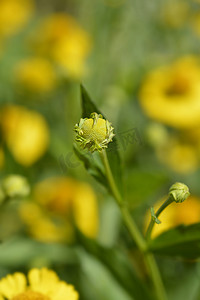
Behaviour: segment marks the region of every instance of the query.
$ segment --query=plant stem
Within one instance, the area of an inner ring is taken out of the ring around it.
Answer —
[[[123,219],[128,229],[130,234],[135,242],[138,248],[141,252],[143,254],[145,263],[150,277],[154,286],[156,295],[158,300],[167,300],[166,294],[165,291],[160,274],[159,270],[156,263],[154,256],[146,251],[147,247],[147,245],[146,241],[138,229],[136,224],[129,211],[127,207],[124,203],[116,185],[112,174],[106,152],[105,150],[101,150],[100,155],[101,159],[104,165],[107,179],[113,196],[116,200],[118,204],[122,214]]]
[[[155,214],[157,218],[158,218],[162,211],[169,205],[173,202],[173,200],[171,196],[168,197],[168,198],[161,206],[157,211]],[[155,224],[155,221],[152,217],[146,233],[146,239],[149,240],[150,240],[151,237],[151,233]]]

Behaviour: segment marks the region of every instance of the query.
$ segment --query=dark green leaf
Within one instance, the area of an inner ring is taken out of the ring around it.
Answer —
[[[79,158],[84,162],[85,166],[91,175],[95,177],[98,181],[107,187],[108,186],[107,181],[107,180],[104,175],[104,171],[103,167],[101,163],[97,157],[97,153],[89,154],[88,155],[87,151],[82,151],[77,147],[76,146],[75,151]],[[122,193],[122,170],[120,157],[118,151],[118,146],[117,139],[115,136],[113,140],[108,146],[107,153],[108,159],[113,176],[118,187],[121,193]],[[100,114],[106,119],[106,118],[99,110],[90,98],[85,88],[81,85],[81,92],[82,114],[82,118],[89,118],[91,113],[96,112]]]
[[[182,225],[170,230],[168,230],[149,242],[148,249],[153,252],[164,255],[173,256],[177,256],[185,258],[195,258],[200,256],[200,222],[189,226]]]
[[[90,97],[87,92],[83,85],[81,85],[81,96],[82,112],[82,118],[89,118],[91,113],[95,112],[99,114],[102,114],[98,109],[95,104],[91,101]]]

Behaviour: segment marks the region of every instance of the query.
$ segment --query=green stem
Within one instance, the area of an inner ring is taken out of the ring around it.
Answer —
[[[169,196],[168,198],[161,206],[157,211],[155,214],[156,217],[158,218],[162,211],[169,205],[173,202],[173,201],[172,197]],[[152,218],[151,217],[151,221],[148,227],[146,234],[146,239],[149,240],[150,240],[152,231],[155,224],[155,220]]]
[[[101,159],[104,165],[107,179],[113,196],[116,200],[122,213],[123,219],[130,233],[138,248],[141,252],[143,254],[145,263],[155,289],[156,295],[158,300],[167,300],[166,294],[165,291],[159,271],[155,260],[153,255],[150,253],[146,252],[147,246],[146,240],[144,239],[142,235],[138,229],[136,224],[129,211],[127,207],[124,203],[116,185],[111,171],[106,152],[105,150],[101,150],[100,155]]]
[[[111,192],[113,196],[116,200],[119,206],[121,206],[122,202],[122,199],[117,187],[116,186],[112,173],[107,156],[107,154],[105,150],[103,150],[100,152],[100,156],[105,168],[106,174],[107,179],[111,190]]]

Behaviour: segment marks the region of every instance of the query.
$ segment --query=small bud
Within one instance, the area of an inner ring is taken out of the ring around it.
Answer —
[[[30,192],[30,187],[25,177],[18,175],[10,175],[3,180],[2,184],[2,188],[6,196],[10,198],[17,197],[23,197],[27,196]]]
[[[75,124],[75,132],[77,133],[76,140],[76,141],[80,142],[80,146],[84,149],[86,148],[90,151],[93,152],[97,150],[100,151],[104,148],[107,148],[108,143],[112,141],[112,139],[114,136],[113,130],[114,128],[112,127],[110,122],[104,119],[103,119],[102,115],[96,113],[92,113],[90,117],[91,118],[85,118],[80,120],[79,124]]]
[[[175,182],[177,183],[173,184],[169,190],[169,194],[173,199],[175,202],[180,203],[187,199],[188,198],[190,194],[189,189],[185,184],[179,182]]]

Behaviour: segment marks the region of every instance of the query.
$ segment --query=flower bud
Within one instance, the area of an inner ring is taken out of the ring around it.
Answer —
[[[104,119],[103,119],[102,115],[96,113],[92,113],[90,117],[91,118],[85,118],[80,120],[79,124],[75,124],[75,132],[77,133],[76,140],[76,141],[80,142],[80,144],[83,149],[88,148],[89,151],[93,152],[97,150],[100,151],[104,148],[107,148],[108,143],[112,141],[112,139],[114,136],[113,130],[114,128],[112,127],[110,122]]]
[[[2,184],[2,188],[6,196],[10,198],[17,197],[23,197],[27,196],[30,192],[30,187],[25,177],[18,175],[10,175],[3,180]]]
[[[187,199],[188,198],[190,194],[189,189],[185,184],[179,182],[175,182],[177,183],[173,184],[169,190],[169,196],[171,196],[175,202],[180,203]]]

